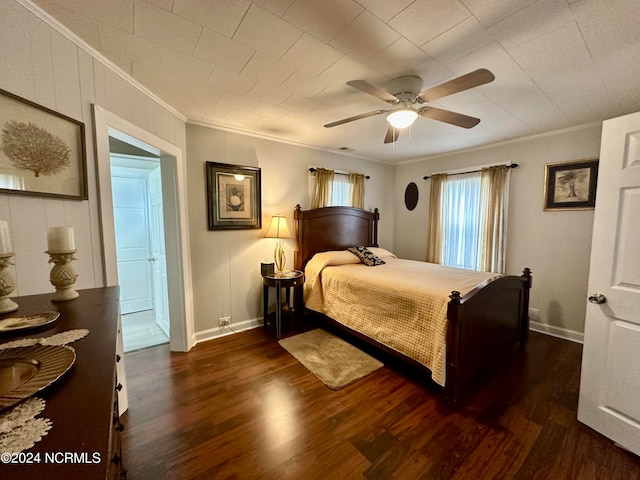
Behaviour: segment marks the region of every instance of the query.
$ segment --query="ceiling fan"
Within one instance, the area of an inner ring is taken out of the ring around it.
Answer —
[[[324,127],[329,128],[376,115],[385,114],[389,124],[385,138],[384,143],[390,143],[396,141],[401,129],[410,126],[420,116],[447,123],[464,128],[471,128],[479,123],[480,119],[454,112],[433,107],[424,104],[453,94],[491,82],[496,78],[488,69],[479,69],[425,90],[420,93],[423,81],[419,76],[409,75],[398,77],[390,81],[386,90],[374,86],[363,80],[355,80],[347,82],[348,85],[373,96],[392,105],[390,110],[377,110],[325,124]]]

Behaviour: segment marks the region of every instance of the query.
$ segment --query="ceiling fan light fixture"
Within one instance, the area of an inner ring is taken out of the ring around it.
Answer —
[[[410,108],[402,108],[391,111],[387,116],[386,119],[391,126],[398,129],[405,128],[413,124],[413,122],[418,118],[418,113],[414,109]]]

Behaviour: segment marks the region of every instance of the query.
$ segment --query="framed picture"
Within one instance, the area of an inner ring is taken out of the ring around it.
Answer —
[[[566,210],[589,209],[595,208],[595,203],[598,169],[598,158],[563,163],[546,165],[545,184],[545,199],[544,210]]]
[[[258,229],[262,227],[261,206],[261,168],[241,166],[206,161],[207,208],[208,214],[208,230],[238,229]]]
[[[56,197],[83,200],[87,199],[85,129],[83,123],[0,89],[0,193]]]

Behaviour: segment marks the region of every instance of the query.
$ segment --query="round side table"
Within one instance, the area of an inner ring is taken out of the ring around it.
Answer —
[[[267,323],[269,299],[269,288],[276,288],[276,309],[275,313],[276,321],[276,334],[278,339],[281,339],[282,327],[282,314],[284,306],[282,300],[281,290],[286,288],[286,306],[290,306],[290,289],[294,287],[294,304],[293,311],[296,318],[298,319],[302,316],[303,310],[303,295],[304,275],[303,271],[293,270],[278,272],[263,276],[263,309],[264,327],[267,328]]]

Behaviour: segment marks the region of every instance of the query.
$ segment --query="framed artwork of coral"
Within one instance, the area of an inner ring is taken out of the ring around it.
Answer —
[[[87,200],[85,127],[83,123],[8,92],[0,90],[0,193],[43,196],[82,200]]]

